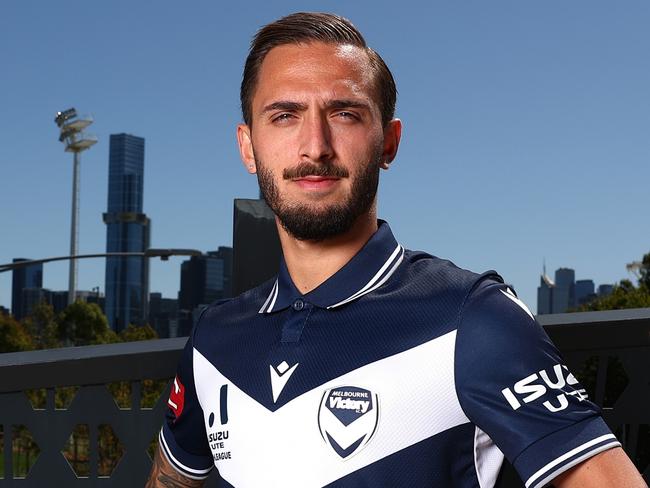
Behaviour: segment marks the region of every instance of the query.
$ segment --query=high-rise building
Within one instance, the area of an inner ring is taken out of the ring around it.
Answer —
[[[102,215],[107,227],[107,252],[143,252],[150,246],[150,220],[143,211],[144,149],[144,138],[127,134],[114,134],[110,136],[108,204],[107,212]],[[106,262],[105,287],[105,313],[112,328],[118,333],[130,324],[141,325],[146,322],[147,313],[149,272],[147,259],[143,257],[107,257]]]
[[[612,294],[614,287],[614,285],[610,284],[602,284],[598,286],[598,291],[597,293],[599,297],[603,297]]]
[[[552,313],[553,293],[555,285],[549,276],[544,272],[540,278],[540,286],[538,287],[537,300],[537,314],[548,314]]]
[[[217,251],[208,251],[206,255],[219,260],[222,262],[221,269],[221,276],[216,278],[217,283],[222,282],[217,286],[220,296],[217,298],[229,298],[233,296],[232,283],[233,255],[233,247],[219,246]]]
[[[575,307],[575,270],[568,268],[560,268],[555,271],[555,287],[553,293],[553,313],[561,313],[565,312],[571,308]]]
[[[194,256],[181,264],[181,284],[178,303],[179,314],[178,325],[178,336],[188,335],[196,319],[196,310],[201,308],[221,298],[230,298],[232,291],[232,247],[219,247],[217,251],[212,251],[202,256]]]
[[[575,283],[575,298],[577,306],[582,305],[592,300],[596,297],[595,292],[595,285],[593,280],[589,279],[585,279],[581,280],[577,280]]]
[[[545,267],[538,286],[537,304],[537,314],[563,313],[587,303],[596,298],[611,293],[613,285],[600,285],[596,295],[594,281],[590,279],[575,280],[575,270],[568,268],[560,268],[555,271],[555,281],[551,280],[546,274]]]
[[[43,282],[43,264],[33,264],[35,265],[17,267],[12,272],[12,313],[15,318],[19,320],[23,318],[27,313],[25,309],[25,305],[23,299],[23,289],[30,288],[42,288]],[[14,258],[13,263],[20,262],[28,260],[24,258]]]
[[[28,316],[32,314],[36,306],[43,303],[50,304],[51,302],[51,291],[40,287],[36,288],[24,288],[22,291],[22,295],[23,317]]]
[[[54,313],[59,313],[65,309],[68,305],[68,291],[52,291],[50,294],[50,302],[53,307]]]
[[[178,308],[178,299],[164,298],[161,293],[154,292],[149,295],[149,324],[157,333],[160,338],[176,337]]]

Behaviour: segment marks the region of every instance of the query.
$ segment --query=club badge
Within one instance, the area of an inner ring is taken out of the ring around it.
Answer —
[[[366,446],[373,436],[377,429],[379,417],[379,406],[378,395],[366,389],[353,386],[344,386],[326,390],[321,400],[318,415],[318,423],[320,432],[325,442],[329,446],[343,459],[347,459],[358,452]]]

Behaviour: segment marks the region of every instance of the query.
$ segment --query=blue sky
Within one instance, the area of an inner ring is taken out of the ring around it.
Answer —
[[[400,243],[412,249],[422,249],[475,271],[496,268],[534,310],[537,287],[544,258],[550,271],[562,266],[575,268],[577,277],[608,284],[628,276],[624,266],[650,250],[650,229],[646,226],[650,172],[650,3],[644,0],[613,2],[577,0],[461,2],[305,1],[227,3],[211,1],[5,1],[0,7],[0,264],[17,257],[37,258],[69,254],[72,157],[63,151],[53,119],[56,111],[73,106],[96,117],[91,129],[100,142],[81,157],[80,253],[104,252],[106,231],[100,214],[106,209],[109,134],[125,132],[146,138],[144,207],[153,222],[152,246],[194,248],[206,251],[231,243],[233,199],[257,197],[257,183],[240,165],[234,130],[239,120],[238,87],[250,37],[263,24],[295,10],[334,11],[350,18],[361,29],[370,45],[382,54],[395,75],[399,92],[397,113],[405,125],[400,153],[380,184],[379,215],[389,221]],[[150,289],[175,298],[179,285],[180,257],[166,262],[152,261]],[[79,262],[79,288],[104,287],[104,262],[99,260]],[[67,263],[45,265],[44,286],[67,290]],[[0,274],[0,305],[10,306],[11,273]]]

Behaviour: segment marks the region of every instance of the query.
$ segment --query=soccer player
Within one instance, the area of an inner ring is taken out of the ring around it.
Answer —
[[[394,116],[396,87],[388,67],[348,20],[329,14],[295,13],[263,27],[254,38],[245,66],[240,95],[244,121],[236,130],[245,170],[257,176],[263,196],[275,214],[283,252],[278,277],[231,300],[214,303],[203,312],[188,341],[174,381],[167,414],[148,486],[200,486],[215,465],[223,487],[493,487],[505,455],[529,488],[553,484],[559,487],[637,487],[646,485],[586,395],[530,312],[495,272],[476,274],[425,253],[406,250],[398,243],[386,222],[376,220],[376,194],[380,170],[387,169],[396,157],[403,125]]]

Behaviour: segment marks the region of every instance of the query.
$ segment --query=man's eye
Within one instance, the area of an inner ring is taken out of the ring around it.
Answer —
[[[345,111],[339,111],[341,112],[337,112],[335,115],[340,118],[353,120],[354,119],[358,119],[357,115],[351,112]]]
[[[292,114],[288,113],[282,113],[273,117],[272,121],[275,122],[283,122],[288,120],[292,118],[293,117]]]

